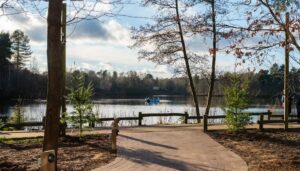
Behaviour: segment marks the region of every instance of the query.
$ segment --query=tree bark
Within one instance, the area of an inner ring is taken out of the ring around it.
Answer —
[[[289,72],[289,32],[288,34],[289,26],[289,13],[286,13],[286,17],[285,34],[285,60],[284,77],[284,126],[285,124],[284,129],[286,130],[288,129],[288,125],[289,107],[289,83],[288,85],[289,76],[288,78]]]
[[[209,90],[208,95],[206,108],[205,113],[206,116],[210,115],[209,114],[213,93],[214,86],[215,80],[215,67],[216,63],[217,49],[217,40],[216,23],[216,17],[215,4],[215,0],[212,0],[211,3],[212,14],[213,32],[213,47],[212,62],[212,66],[210,80]],[[207,117],[205,117],[204,124],[204,131],[207,131]]]
[[[62,77],[62,118],[64,121],[61,125],[61,134],[62,136],[66,136],[66,129],[67,125],[65,121],[65,115],[67,110],[66,105],[66,98],[65,100],[66,92],[66,12],[67,8],[65,3],[63,3],[62,10],[62,70],[63,68]]]
[[[196,111],[197,118],[197,122],[200,123],[200,114],[198,100],[194,84],[193,79],[191,72],[190,67],[188,56],[187,54],[185,42],[182,29],[180,17],[178,4],[178,0],[175,0],[176,4],[176,18],[179,30],[179,32],[181,40],[182,47],[184,60],[185,62],[186,70],[188,77],[193,98]]]
[[[48,71],[48,86],[47,99],[46,118],[44,138],[43,147],[43,151],[51,150],[55,150],[57,156],[58,143],[59,133],[60,117],[60,113],[62,97],[62,68],[61,45],[61,18],[62,0],[49,0],[48,16],[47,47]]]

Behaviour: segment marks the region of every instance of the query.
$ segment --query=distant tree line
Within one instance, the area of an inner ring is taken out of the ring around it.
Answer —
[[[75,70],[67,73],[67,87],[73,87],[72,76],[83,74],[85,77],[85,81],[86,85],[90,83],[93,85],[94,91],[93,98],[114,97],[122,98],[131,97],[143,97],[155,95],[173,95],[190,96],[191,94],[189,86],[188,78],[184,77],[162,78],[156,78],[150,74],[143,74],[132,71],[119,73],[115,71],[111,72],[106,70],[101,70],[97,72],[93,71],[83,72],[84,71]],[[47,92],[47,72],[43,73],[34,72],[27,69],[16,70],[16,67],[13,70],[7,71],[4,75],[10,74],[10,79],[5,78],[7,82],[4,83],[0,92],[0,97],[3,99],[16,99],[19,97],[29,99],[45,99]],[[283,91],[283,77],[284,65],[279,65],[275,63],[268,69],[261,70],[256,73],[248,72],[239,73],[242,79],[248,80],[250,84],[249,93],[252,97],[263,97],[267,98],[278,95]],[[224,96],[224,88],[230,84],[230,78],[235,73],[228,72],[217,74],[214,95],[217,96]],[[209,88],[207,78],[194,75],[197,94],[202,96],[206,96]],[[290,89],[294,92],[300,92],[300,69],[292,68],[290,72]],[[2,81],[4,78],[0,77]]]
[[[47,94],[47,72],[43,73],[39,73],[37,65],[28,69],[25,67],[30,58],[32,53],[29,45],[30,39],[21,31],[16,29],[12,34],[1,32],[0,35],[0,99],[22,98],[31,99],[36,99],[38,98],[45,99]],[[92,83],[94,90],[94,98],[111,97],[141,97],[155,95],[172,95],[191,96],[191,91],[189,85],[189,79],[185,76],[169,78],[155,78],[150,73],[143,74],[132,71],[119,73],[115,71],[111,72],[105,70],[84,72],[77,70],[67,72],[67,87],[73,87],[72,78],[75,75],[84,74],[86,84]],[[252,97],[271,97],[280,94],[283,89],[283,85],[284,65],[279,65],[275,63],[269,69],[261,70],[258,73],[250,72],[239,73],[242,79],[246,79],[250,82],[249,93]],[[213,94],[216,96],[223,96],[225,87],[230,84],[230,78],[233,73],[225,72],[216,75],[216,81]],[[209,90],[209,76],[203,76],[193,75],[197,95],[206,96]],[[290,72],[290,90],[293,92],[299,92],[299,77],[300,69],[292,68]]]

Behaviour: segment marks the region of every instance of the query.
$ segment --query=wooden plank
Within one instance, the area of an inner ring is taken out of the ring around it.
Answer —
[[[300,122],[300,119],[289,119],[288,122]]]
[[[109,121],[113,121],[115,119],[113,118],[100,118],[95,121],[97,122]]]
[[[195,116],[188,116],[188,119],[197,119],[199,117]],[[203,116],[200,116],[200,119],[203,119]]]
[[[284,123],[284,120],[264,120],[262,121],[258,121],[256,122],[260,124],[263,123],[261,124],[274,123]]]
[[[268,115],[272,113],[270,112],[247,112],[246,114],[253,116],[258,116],[262,114],[263,115]]]
[[[139,117],[120,117],[117,119],[122,120],[139,120]]]
[[[284,120],[282,119],[280,120],[266,120],[262,121],[263,124],[274,123],[284,123]],[[288,122],[296,122],[300,121],[300,119],[289,119]],[[257,121],[257,123],[261,123],[261,121]]]
[[[269,118],[283,118],[285,116],[283,115],[278,114],[274,114],[269,116],[271,117]]]
[[[222,119],[226,118],[226,115],[216,115],[212,116],[208,116],[208,119]]]
[[[117,119],[122,120],[139,120],[139,118],[137,117],[120,117]],[[101,118],[97,119],[97,122],[110,121],[112,121],[116,118]]]
[[[227,116],[225,115],[216,115],[212,116],[208,116],[208,119],[223,119]],[[188,119],[197,119],[197,116],[189,116]],[[203,119],[203,116],[200,116],[200,119]]]
[[[272,113],[270,112],[256,112],[252,113],[245,113],[251,116],[260,116],[261,114],[264,115],[268,115]],[[208,119],[222,119],[226,118],[226,115],[216,115],[212,116],[208,116]],[[188,119],[197,119],[197,116],[189,116]],[[201,119],[203,119],[203,116],[200,116]]]
[[[146,113],[144,114],[143,112],[142,116],[145,117],[153,117],[162,116],[160,117],[169,116],[185,116],[185,114],[183,113]]]
[[[25,122],[20,124],[10,123],[6,123],[0,128],[11,127],[19,127],[34,126],[43,126],[43,122]]]

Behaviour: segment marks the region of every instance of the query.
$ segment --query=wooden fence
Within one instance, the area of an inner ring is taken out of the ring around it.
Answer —
[[[280,123],[284,124],[285,123],[284,118],[284,116],[282,115],[272,115],[272,113],[270,113],[267,120],[264,119],[264,115],[262,114],[258,115],[260,116],[258,122],[260,131],[261,130],[265,129],[264,128],[264,124],[276,123]],[[298,115],[289,115],[288,123],[292,123],[295,122],[300,123],[300,119]],[[280,118],[275,120],[271,118]],[[298,119],[293,119],[296,117]]]
[[[175,116],[184,117],[184,123],[188,125],[188,120],[194,120],[198,118],[197,116],[189,116],[188,112],[182,113],[145,113],[139,112],[138,117],[118,117],[119,121],[128,121],[133,120],[138,121],[138,126],[142,126],[143,122],[143,118],[152,117],[164,117],[168,116],[170,117]],[[272,115],[272,112],[268,111],[269,112],[263,112],[247,113],[251,116],[259,116],[259,119],[257,123],[259,124],[259,129],[262,130],[264,129],[264,124],[275,123],[284,123],[284,120],[283,115]],[[42,122],[25,122],[20,124],[10,123],[5,123],[1,125],[0,124],[0,129],[7,127],[13,127],[17,128],[28,127],[38,126],[42,126],[45,124]],[[289,119],[288,122],[291,123],[296,122],[300,123],[300,118],[296,115],[289,115]],[[96,120],[96,123],[99,123],[109,121],[114,121],[115,118],[111,117],[109,118],[100,118]],[[227,116],[225,115],[216,115],[212,116],[208,116],[208,119],[223,119]],[[200,120],[202,120],[204,116],[199,116]],[[266,121],[264,116],[268,116]],[[279,118],[275,120],[271,118]],[[297,119],[294,118],[297,117]]]

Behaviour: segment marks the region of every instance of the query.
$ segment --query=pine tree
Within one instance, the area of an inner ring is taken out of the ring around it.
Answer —
[[[17,103],[14,108],[13,112],[13,116],[10,118],[10,122],[12,123],[19,124],[23,123],[25,121],[24,112],[21,107],[22,103],[22,99],[20,98],[18,98]],[[18,130],[23,129],[23,127],[17,126],[16,129]]]
[[[12,46],[13,58],[13,62],[16,66],[18,71],[19,70],[22,69],[25,65],[27,63],[25,63],[30,57],[32,53],[31,49],[29,44],[30,40],[21,30],[15,30],[11,36]]]
[[[11,49],[11,43],[9,33],[7,33],[1,32],[0,35],[0,97],[2,96],[3,98],[3,93],[1,93],[1,90],[5,89],[6,86],[7,88],[9,77],[9,71],[10,59],[12,54]],[[2,92],[4,92],[3,90]]]
[[[9,59],[11,58],[12,51],[11,53],[11,42],[9,37],[9,33],[7,33],[1,32],[0,35],[0,66],[1,68],[5,68],[9,63]]]

